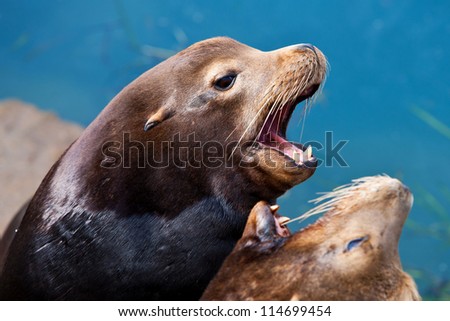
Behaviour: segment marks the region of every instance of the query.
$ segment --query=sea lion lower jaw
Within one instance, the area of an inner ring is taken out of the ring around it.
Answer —
[[[279,224],[278,218],[271,214],[271,207],[266,202],[259,202],[251,212],[243,235],[202,296],[202,300],[412,300],[421,300],[414,280],[402,268],[398,251],[398,244],[401,231],[412,205],[412,194],[400,181],[384,176],[359,178],[352,184],[336,189],[318,199],[323,202],[304,216],[325,212],[324,216],[304,229],[289,236],[276,227],[287,223],[285,219]]]

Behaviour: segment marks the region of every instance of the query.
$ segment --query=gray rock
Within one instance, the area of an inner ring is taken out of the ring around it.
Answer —
[[[40,110],[32,105],[16,100],[5,100],[0,102],[0,239],[6,227],[14,215],[21,207],[27,201],[32,197],[47,172],[72,142],[79,137],[83,129],[77,125],[60,120],[57,116]]]

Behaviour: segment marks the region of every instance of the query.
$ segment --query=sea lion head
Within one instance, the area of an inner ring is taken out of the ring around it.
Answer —
[[[327,210],[323,217],[296,235],[286,245],[286,249],[294,247],[310,255],[316,263],[314,267],[308,265],[308,272],[303,276],[313,284],[321,284],[320,289],[313,291],[310,287],[295,294],[297,296],[309,295],[313,298],[322,298],[332,300],[410,300],[420,298],[414,282],[410,276],[403,271],[398,251],[398,244],[403,226],[413,203],[413,197],[409,189],[398,180],[385,176],[375,176],[354,180],[352,184],[337,189],[321,197],[319,201],[327,201],[313,210],[307,215]]]
[[[318,160],[311,154],[311,149],[299,143],[294,143],[287,141],[286,132],[289,120],[297,104],[311,97],[321,85],[325,78],[327,62],[320,50],[311,45],[299,44],[268,52],[253,51],[249,57],[249,71],[245,81],[244,90],[250,99],[249,105],[240,122],[236,124],[234,138],[240,135],[238,142],[252,142],[243,154],[251,160],[249,164],[256,164],[251,173],[253,180],[265,185],[273,192],[283,193],[288,189],[310,177],[314,173]],[[265,69],[254,80],[255,73],[250,70]],[[246,145],[241,143],[241,152]]]
[[[145,125],[153,127],[155,120],[172,117],[171,122],[177,124],[176,128],[170,130],[171,134],[188,135],[195,132],[195,139],[201,142],[218,142],[223,145],[223,153],[218,154],[226,162],[233,158],[234,165],[245,167],[247,174],[252,180],[264,185],[266,190],[275,190],[281,193],[311,176],[316,168],[317,162],[310,150],[300,144],[289,143],[286,138],[287,125],[296,105],[314,94],[325,78],[327,62],[320,50],[311,45],[299,44],[268,52],[261,51],[228,38],[213,38],[195,44],[169,59],[156,68],[158,76],[163,76],[168,92],[161,96],[167,98],[157,111],[147,111],[150,116]],[[162,126],[149,133],[149,137],[157,134],[158,130],[168,132],[167,126]]]
[[[190,198],[188,191],[207,191],[214,194],[225,194],[231,184],[242,193],[243,189],[257,199],[274,199],[290,188],[310,177],[315,171],[317,160],[304,145],[287,142],[286,135],[287,125],[296,105],[312,96],[321,85],[325,78],[327,62],[320,50],[312,45],[295,45],[268,52],[261,51],[225,37],[218,37],[196,43],[149,70],[124,89],[106,108],[95,124],[96,130],[103,131],[101,145],[108,141],[120,141],[124,132],[130,133],[131,141],[152,145],[147,151],[146,160],[136,157],[132,151],[118,151],[121,157],[104,157],[96,162],[106,162],[106,167],[114,168],[119,165],[114,161],[134,157],[131,163],[151,165],[129,180],[144,190],[135,177],[149,177],[147,184],[155,184],[155,175],[149,171],[149,167],[155,167],[151,160],[157,160],[164,165],[159,167],[157,176],[165,177],[168,184],[171,176],[181,188],[184,179],[189,181],[183,189],[185,200]],[[111,146],[101,148],[107,152]],[[237,197],[223,196],[228,199]],[[162,173],[170,171],[170,175]]]
[[[318,199],[325,202],[308,212],[303,217],[323,212],[327,212],[318,221],[291,236],[282,236],[278,231],[278,219],[272,215],[268,215],[270,209],[267,204],[258,203],[250,214],[248,222],[253,228],[246,226],[245,233],[204,294],[204,299],[247,299],[270,300],[420,300],[417,288],[412,278],[402,270],[398,250],[398,243],[402,228],[412,205],[413,198],[408,188],[399,181],[386,176],[375,176],[354,180],[352,184],[336,189]],[[227,278],[233,274],[230,262],[241,272],[227,284]],[[266,278],[260,277],[267,272]]]

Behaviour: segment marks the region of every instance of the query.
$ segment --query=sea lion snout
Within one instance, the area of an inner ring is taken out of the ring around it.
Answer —
[[[396,179],[394,179],[398,185],[397,184],[397,188],[399,195],[400,198],[403,199],[407,200],[407,205],[408,203],[410,208],[412,207],[414,198],[412,193],[408,186],[407,186],[400,181]]]
[[[312,51],[315,55],[318,63],[319,65],[324,62],[322,60],[317,53],[318,50],[320,53],[320,50],[316,47],[313,45],[309,43],[302,43],[300,44],[294,45],[293,44],[292,49],[301,51],[308,50]]]

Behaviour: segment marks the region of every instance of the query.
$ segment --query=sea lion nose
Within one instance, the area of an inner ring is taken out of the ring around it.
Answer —
[[[406,193],[411,193],[411,191],[408,186],[407,186],[402,183],[401,185],[403,189]]]
[[[300,44],[294,45],[294,48],[297,50],[304,52],[307,50],[311,50],[314,54],[316,58],[320,65],[320,59],[316,50],[317,48],[312,45],[313,44],[306,43],[302,43]]]
[[[302,43],[300,44],[294,45],[294,48],[299,51],[303,53],[304,53],[309,50],[313,52],[315,56],[317,62],[320,67],[321,63],[321,60],[318,53],[319,51],[320,55],[322,55],[318,49],[314,46],[312,44],[306,43]]]
[[[316,52],[315,48],[312,44],[306,43],[301,43],[303,44],[299,44],[298,43],[297,48],[302,50],[302,49],[306,48],[313,51],[315,54]]]

